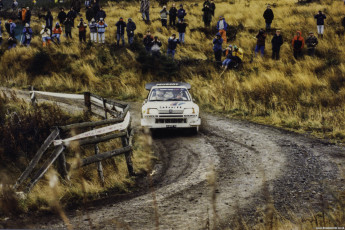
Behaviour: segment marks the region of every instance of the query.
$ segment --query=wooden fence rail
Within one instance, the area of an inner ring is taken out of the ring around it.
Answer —
[[[63,126],[53,127],[51,134],[47,138],[37,152],[25,170],[18,179],[13,187],[17,189],[25,182],[34,169],[38,164],[44,153],[48,150],[49,146],[54,142],[55,148],[51,154],[46,160],[38,171],[34,175],[28,183],[24,192],[29,193],[35,185],[44,175],[54,162],[58,159],[58,170],[62,178],[69,180],[67,166],[64,150],[69,147],[72,142],[80,146],[89,145],[93,145],[95,155],[84,158],[81,161],[80,168],[95,163],[97,164],[97,170],[101,181],[104,186],[104,179],[101,161],[120,155],[124,155],[130,177],[134,174],[131,158],[133,133],[130,123],[130,117],[126,117],[129,112],[129,104],[124,104],[100,97],[89,92],[85,92],[83,96],[74,94],[64,94],[36,91],[32,91],[30,95],[33,106],[37,103],[37,95],[46,95],[50,97],[66,98],[71,99],[79,99],[84,98],[85,113],[94,113],[92,105],[97,107],[95,108],[104,110],[104,116],[100,114],[96,114],[104,117],[104,120],[91,122],[84,122],[76,124],[72,124]],[[78,136],[70,139],[62,140],[60,136],[70,130],[75,129],[88,128],[92,129],[98,126],[103,126],[106,125],[112,125],[108,127],[125,127],[125,128],[109,135],[106,131],[103,135],[92,135],[86,138]],[[105,142],[116,138],[121,138],[122,147],[105,152],[99,153],[98,143]],[[108,114],[115,118],[108,119]]]

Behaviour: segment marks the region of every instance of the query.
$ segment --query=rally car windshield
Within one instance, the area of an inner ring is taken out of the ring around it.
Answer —
[[[155,88],[157,89],[152,89],[149,96],[149,101],[190,101],[190,97],[188,92],[186,89],[180,88]]]

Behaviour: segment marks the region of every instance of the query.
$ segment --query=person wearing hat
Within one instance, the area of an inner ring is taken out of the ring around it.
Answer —
[[[215,57],[216,62],[219,66],[221,63],[222,51],[222,47],[223,39],[221,37],[220,33],[217,33],[215,38],[213,40],[213,49]]]
[[[295,59],[301,58],[303,54],[302,51],[304,47],[305,41],[303,37],[301,35],[301,31],[297,31],[295,36],[294,37],[292,41],[293,53]]]
[[[271,41],[272,47],[272,59],[275,60],[279,60],[280,56],[280,48],[283,43],[283,39],[280,33],[280,30],[276,30],[276,32]]]
[[[57,16],[60,23],[61,26],[65,21],[67,17],[67,15],[65,11],[64,12],[64,8],[61,8],[59,13],[58,16]]]
[[[11,20],[13,19],[9,19],[5,24],[6,31],[8,32],[9,36],[15,38],[15,32],[16,24]]]
[[[97,42],[97,23],[96,23],[94,18],[92,18],[89,24],[90,34],[90,38],[91,42]]]
[[[271,24],[274,18],[274,14],[272,10],[270,5],[268,3],[267,8],[264,12],[263,16],[265,20],[266,26],[266,31],[270,30],[271,28]]]
[[[319,13],[314,16],[314,17],[316,20],[317,24],[317,28],[318,36],[321,36],[319,37],[323,38],[324,28],[324,21],[326,18],[326,16],[320,9]]]
[[[136,25],[130,17],[128,20],[128,21],[126,29],[127,32],[128,42],[130,45],[133,44],[134,38],[134,32],[136,29]]]
[[[214,16],[216,7],[214,1],[215,0],[211,0],[210,3],[210,7],[212,14],[212,16]]]
[[[143,43],[147,52],[150,53],[151,53],[152,42],[153,40],[154,39],[149,30],[148,30],[146,34],[143,39]]]
[[[159,57],[161,53],[160,52],[160,48],[162,45],[161,41],[159,41],[158,36],[155,36],[153,42],[152,40],[151,48],[152,56],[154,56]]]
[[[220,16],[219,19],[218,23],[217,21],[217,26],[216,26],[218,31],[220,34],[222,38],[224,43],[226,43],[227,42],[226,33],[228,25],[227,24],[223,16]]]
[[[99,43],[103,43],[104,45],[105,41],[105,32],[107,25],[104,21],[103,17],[102,19],[101,17],[99,21],[97,24],[98,40]]]
[[[259,51],[261,53],[261,57],[265,56],[264,55],[265,45],[265,40],[267,36],[265,32],[265,30],[261,29],[260,29],[256,37],[257,39],[257,43],[255,49],[255,55],[256,57]]]
[[[117,33],[116,31],[117,39],[117,46],[119,46],[120,42],[120,38],[122,41],[122,45],[125,46],[125,42],[124,35],[126,27],[127,26],[122,17],[121,16],[119,20],[115,25],[117,28]]]
[[[314,56],[315,54],[315,49],[318,44],[318,40],[316,36],[315,36],[313,32],[309,32],[309,36],[307,38],[305,42],[307,46],[308,55],[310,56]]]
[[[25,19],[25,23],[26,23],[30,24],[31,20],[31,11],[29,7],[26,7]]]
[[[167,20],[169,12],[167,10],[165,4],[160,12],[160,14],[162,26],[167,27]]]
[[[188,26],[184,19],[181,19],[177,24],[177,28],[179,35],[179,40],[183,45],[185,42],[185,37],[186,27]]]
[[[59,23],[60,22],[56,22],[55,26],[52,32],[52,36],[51,39],[53,43],[55,38],[56,38],[58,44],[60,44],[60,38],[62,31],[62,29]]]
[[[177,17],[179,22],[180,21],[184,19],[184,18],[187,14],[185,10],[184,8],[183,10],[183,6],[184,5],[180,4],[180,8],[177,12]]]
[[[86,42],[86,31],[87,25],[84,21],[83,18],[80,18],[80,22],[77,26],[77,27],[79,30],[79,41],[81,42],[85,41],[83,42]]]
[[[177,10],[175,6],[175,3],[173,3],[172,6],[169,11],[169,25],[174,27],[176,24]]]
[[[23,45],[28,46],[30,45],[32,37],[33,32],[28,23],[26,23],[24,28],[23,29],[22,33],[23,33],[24,38]]]
[[[228,67],[231,62],[233,58],[233,49],[232,45],[229,45],[225,50],[226,59],[222,62],[222,68],[226,68],[224,69],[228,68]]]
[[[43,44],[43,48],[44,47],[50,44],[51,38],[51,33],[50,29],[46,26],[42,25],[42,29],[40,33],[42,37]]]
[[[170,56],[173,60],[174,58],[174,56],[176,52],[177,44],[181,44],[180,43],[179,39],[176,39],[176,34],[172,34],[171,38],[170,36],[168,40],[168,44],[167,55]]]
[[[95,14],[93,8],[90,6],[88,6],[85,14],[86,17],[85,17],[89,24],[90,24],[91,21],[94,17],[95,19]]]
[[[150,20],[149,13],[150,5],[150,1],[148,0],[140,0],[140,12],[142,13],[142,17],[144,21],[149,22]]]

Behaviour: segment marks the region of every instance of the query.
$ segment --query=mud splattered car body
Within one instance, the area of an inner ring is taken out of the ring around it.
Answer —
[[[189,91],[191,87],[189,83],[177,83],[150,83],[146,84],[145,88],[150,91],[147,98],[144,102],[142,108],[142,113],[141,126],[155,129],[158,128],[192,128],[197,132],[201,122],[199,114],[199,106],[194,103]]]

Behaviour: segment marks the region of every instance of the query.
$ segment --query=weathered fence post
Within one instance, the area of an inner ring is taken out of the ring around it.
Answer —
[[[108,119],[107,114],[107,109],[108,111],[106,104],[106,99],[103,99],[103,103],[105,115],[105,119]]]
[[[125,153],[125,158],[128,170],[130,176],[134,176],[135,174],[133,170],[133,167],[131,157],[131,151],[127,153]],[[129,138],[128,133],[128,129],[127,131],[127,135],[122,137],[121,136],[122,146],[124,147],[128,146],[129,143],[128,138]]]
[[[106,186],[105,185],[103,171],[102,164],[100,160],[97,164],[97,169],[98,173],[101,183],[102,187]],[[95,144],[94,148],[95,150],[95,155],[98,155],[99,153],[99,149],[98,144]]]
[[[89,113],[91,113],[91,93],[89,92],[84,92],[84,104],[86,108],[86,112]]]
[[[62,178],[69,181],[70,180],[67,169],[67,166],[65,154],[63,151],[58,158],[58,171]],[[59,139],[61,139],[59,134],[57,137]]]

